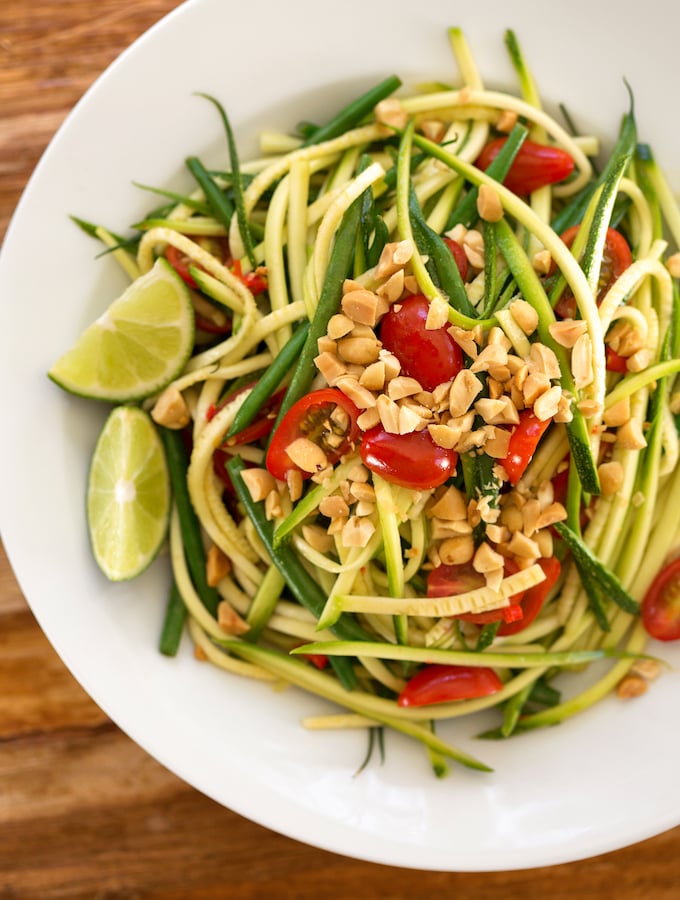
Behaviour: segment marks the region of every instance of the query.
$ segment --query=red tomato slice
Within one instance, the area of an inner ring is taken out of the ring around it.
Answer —
[[[319,445],[324,451],[329,464],[333,464],[350,449],[359,437],[359,427],[357,423],[359,412],[354,403],[336,388],[325,388],[313,392],[302,398],[288,410],[274,433],[267,452],[266,467],[276,479],[285,480],[286,473],[291,470],[299,470],[304,478],[309,478],[314,473],[302,471],[291,459],[285,450],[298,438],[304,437]],[[338,407],[348,415],[348,423],[344,432],[339,433],[331,431],[331,416]]]
[[[443,238],[445,244],[447,245],[453,256],[460,274],[463,281],[465,281],[468,273],[468,260],[464,249],[460,243],[453,239],[448,237]]]
[[[519,414],[519,424],[515,426],[511,434],[507,456],[501,463],[508,475],[510,482],[513,486],[517,484],[532,458],[540,440],[552,420],[540,421],[531,410],[522,410]]]
[[[446,326],[428,330],[425,326],[430,302],[422,295],[414,295],[392,306],[382,320],[379,336],[384,348],[392,352],[400,362],[402,374],[416,379],[426,391],[431,391],[439,384],[453,378],[462,369],[462,351],[449,334]]]
[[[519,601],[522,613],[522,617],[512,622],[504,621],[499,628],[498,635],[505,635],[515,634],[521,631],[534,621],[540,612],[550,591],[559,579],[561,569],[561,565],[558,559],[554,557],[542,558],[538,561],[546,577],[542,582],[523,592]],[[511,602],[515,601],[513,596]]]
[[[502,682],[496,672],[491,668],[481,667],[433,664],[426,666],[408,681],[400,694],[397,702],[400,707],[422,706],[481,697],[496,693],[503,687]]]
[[[670,641],[680,639],[680,556],[667,564],[657,575],[650,586],[643,600],[641,611],[643,625],[650,636],[661,641]]]
[[[537,143],[526,139],[518,152],[503,182],[508,189],[519,195],[526,195],[544,186],[561,182],[574,171],[574,162],[571,156],[561,148]],[[486,170],[505,144],[508,138],[497,138],[488,143],[483,149],[476,162],[478,168]]]
[[[427,431],[415,432],[401,435],[388,432],[379,425],[364,433],[360,448],[362,460],[367,467],[391,483],[416,490],[427,490],[441,485],[454,473],[457,463],[458,457],[455,451],[442,448],[435,444]]]
[[[629,245],[621,233],[612,228],[608,228],[603,249],[603,256],[598,285],[597,303],[600,303],[612,285],[618,278],[632,263],[632,253]],[[555,313],[562,318],[575,318],[577,311],[576,301],[569,289],[565,288],[555,308]],[[570,249],[581,225],[575,225],[565,231],[561,236],[562,240]],[[552,271],[556,271],[554,265]]]

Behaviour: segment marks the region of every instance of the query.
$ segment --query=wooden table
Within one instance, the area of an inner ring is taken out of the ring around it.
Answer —
[[[355,861],[302,845],[247,821],[188,787],[133,744],[91,701],[62,664],[35,623],[0,546],[0,897],[80,897],[247,898],[278,896],[306,898],[358,896],[388,898],[458,896],[468,900],[512,900],[516,898],[603,898],[615,895],[616,900],[677,900],[680,896],[680,827],[634,847],[578,863],[534,870],[479,875],[416,872]],[[31,0],[2,0],[0,7],[0,240],[32,168],[65,115],[96,76],[139,34],[178,4],[176,0]]]

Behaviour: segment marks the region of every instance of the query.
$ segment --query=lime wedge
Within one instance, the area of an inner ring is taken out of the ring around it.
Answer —
[[[109,306],[108,310],[84,331],[73,347],[60,358],[49,371],[48,376],[66,391],[86,397],[120,403],[137,401],[160,391],[181,372],[191,352],[194,338],[194,313],[188,288],[167,262],[159,258],[150,271],[136,280]]]
[[[137,407],[119,406],[112,411],[105,423],[94,450],[90,467],[87,491],[87,518],[92,549],[97,563],[105,575],[112,581],[128,580],[141,573],[154,559],[165,539],[168,523],[171,496],[169,476],[164,450],[156,427],[147,413]]]

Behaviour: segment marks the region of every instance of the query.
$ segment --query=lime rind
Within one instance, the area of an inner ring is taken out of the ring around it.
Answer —
[[[163,446],[153,421],[143,409],[130,406],[118,406],[111,412],[103,427],[94,450],[90,466],[87,491],[87,521],[93,555],[99,567],[110,581],[124,581],[134,578],[146,569],[156,557],[167,536],[171,497],[169,474]]]
[[[118,403],[136,402],[161,391],[181,373],[192,351],[195,331],[194,314],[189,289],[165,259],[159,258],[150,271],[131,284],[96,321],[86,328],[72,347],[56,361],[48,373],[49,378],[66,391],[86,398]]]

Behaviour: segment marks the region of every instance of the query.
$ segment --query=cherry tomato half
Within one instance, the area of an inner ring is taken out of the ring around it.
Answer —
[[[402,374],[416,379],[426,391],[431,391],[439,384],[453,378],[462,369],[462,351],[450,335],[446,326],[434,329],[425,329],[430,302],[422,295],[413,295],[391,307],[382,320],[379,336],[384,348],[392,352],[400,362]]]
[[[325,453],[328,464],[334,464],[357,441],[359,434],[358,418],[359,412],[354,403],[336,388],[322,388],[303,397],[288,410],[274,433],[267,452],[266,467],[275,478],[285,481],[286,471],[299,470],[304,478],[309,478],[314,473],[306,472],[293,462],[286,450],[297,438],[304,437],[317,444]],[[331,418],[337,408],[344,411],[346,422],[340,422]]]
[[[366,467],[391,483],[416,490],[429,490],[442,484],[454,473],[457,463],[458,457],[455,451],[442,448],[435,444],[426,430],[404,434],[394,434],[386,431],[379,425],[364,433],[360,448],[361,457]]]
[[[621,233],[612,228],[607,228],[598,285],[597,303],[600,303],[612,285],[618,278],[632,263],[632,253],[629,245]],[[555,308],[555,313],[562,318],[575,318],[577,310],[576,300],[569,289],[565,288]],[[575,225],[565,231],[561,236],[562,241],[571,248],[581,225]],[[552,271],[556,271],[554,265]]]
[[[503,687],[502,682],[496,672],[491,668],[481,667],[433,664],[426,666],[410,679],[399,695],[398,705],[402,707],[415,707],[488,696],[497,692]]]
[[[561,148],[537,143],[526,139],[518,152],[503,182],[508,189],[519,195],[526,195],[544,186],[561,182],[574,171],[574,162],[571,156]],[[483,149],[476,162],[478,168],[486,170],[506,143],[507,138],[497,138],[488,143]]]
[[[680,556],[667,564],[657,575],[650,586],[642,602],[641,614],[644,627],[650,636],[661,641],[670,641],[680,639]]]
[[[516,485],[529,464],[541,438],[552,420],[540,421],[532,411],[527,409],[519,413],[519,424],[515,426],[511,434],[507,456],[500,462],[507,473],[511,484]]]

